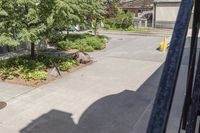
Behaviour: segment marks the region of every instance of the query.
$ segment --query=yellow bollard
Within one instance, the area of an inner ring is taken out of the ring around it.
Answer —
[[[163,42],[161,42],[159,48],[160,51],[163,51]]]
[[[164,41],[160,43],[160,45],[158,49],[163,52],[166,52],[167,50],[167,41],[166,37],[164,37]]]
[[[164,54],[167,50],[167,41],[166,37],[164,37],[163,48],[163,49]]]

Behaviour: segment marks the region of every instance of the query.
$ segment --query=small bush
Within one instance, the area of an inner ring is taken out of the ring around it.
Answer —
[[[134,27],[133,26],[129,26],[126,30],[127,31],[133,31],[134,29]]]
[[[87,34],[81,34],[83,35],[78,34],[76,35],[71,35],[66,39],[68,40],[58,42],[58,47],[63,50],[73,49],[77,49],[83,52],[93,52],[95,50],[100,50],[104,48],[105,48],[106,44],[106,37],[104,36],[94,36]]]
[[[62,62],[59,66],[59,69],[62,71],[67,71],[73,67],[71,66],[75,66],[73,65],[77,63],[74,61],[64,61],[66,62]]]
[[[58,43],[58,47],[62,49],[69,50],[67,49],[72,49],[75,45],[72,41],[66,40],[67,41],[62,41]]]
[[[104,28],[108,30],[112,28],[111,27],[109,24],[106,24],[105,23]]]
[[[95,37],[90,37],[86,38],[86,40],[87,44],[91,46],[96,50],[100,50],[104,48],[105,46],[105,41],[99,38]]]
[[[48,75],[48,70],[56,66],[62,71],[66,71],[73,67],[77,65],[77,62],[74,60],[67,58],[63,57],[59,57],[48,55],[38,55],[34,60],[29,57],[31,56],[23,56],[12,58],[5,60],[1,60],[0,63],[0,77],[5,80],[6,79],[10,79],[19,78],[27,80],[46,80],[46,79]]]
[[[21,77],[24,79],[28,80],[32,80],[30,79],[35,80],[46,80],[48,73],[45,71],[41,71],[43,70],[39,71],[35,71],[24,73],[22,73]]]
[[[86,44],[81,45],[79,46],[79,50],[82,52],[93,52],[94,50],[94,48],[93,47]]]
[[[133,27],[134,29],[133,18],[134,17],[133,13],[129,12],[125,13],[124,11],[119,11],[115,17],[108,18],[105,20],[105,24],[104,28],[106,29],[117,30],[129,30]]]
[[[83,52],[93,52],[94,50],[94,48],[92,46],[88,45],[87,40],[85,39],[79,39],[75,41],[75,43],[76,47],[73,47]]]

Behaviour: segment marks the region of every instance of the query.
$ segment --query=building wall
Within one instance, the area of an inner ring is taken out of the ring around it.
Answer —
[[[154,18],[155,16],[154,22],[154,26],[157,28],[174,28],[174,27],[176,20],[180,5],[180,3],[178,2],[173,2],[169,3],[155,3],[154,6]]]

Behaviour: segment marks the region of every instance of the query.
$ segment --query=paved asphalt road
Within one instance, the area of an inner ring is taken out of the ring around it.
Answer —
[[[143,133],[148,120],[150,110],[157,88],[162,69],[162,65],[165,58],[165,54],[155,50],[163,38],[159,37],[115,35],[109,35],[110,40],[106,49],[97,52],[91,53],[95,61],[92,65],[86,67],[71,73],[63,76],[62,78],[33,90],[29,87],[17,86],[15,87],[11,85],[0,83],[0,95],[4,97],[1,99],[7,101],[8,106],[4,109],[0,111],[0,133]],[[177,118],[172,116],[171,126],[174,126],[173,119],[177,120]],[[16,87],[15,94],[11,90]],[[3,92],[5,88],[9,91],[5,93]],[[186,69],[184,64],[181,69]],[[4,94],[10,97],[3,96]]]

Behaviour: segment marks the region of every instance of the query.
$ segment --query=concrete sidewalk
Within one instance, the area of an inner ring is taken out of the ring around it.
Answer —
[[[7,83],[0,82],[0,101],[4,101],[7,102],[11,100],[16,98],[17,97],[26,93],[27,93],[33,89],[34,88],[30,87],[19,85]]]
[[[165,54],[155,50],[163,38],[159,37],[147,37],[119,35],[110,35],[111,39],[106,49],[91,54],[95,58],[95,63],[82,69],[66,75],[61,78],[49,84],[45,85],[16,97],[8,101],[8,106],[4,109],[0,111],[0,132],[5,133],[131,133],[134,131],[135,125],[151,103],[155,95],[157,88],[163,62],[165,58]]]

